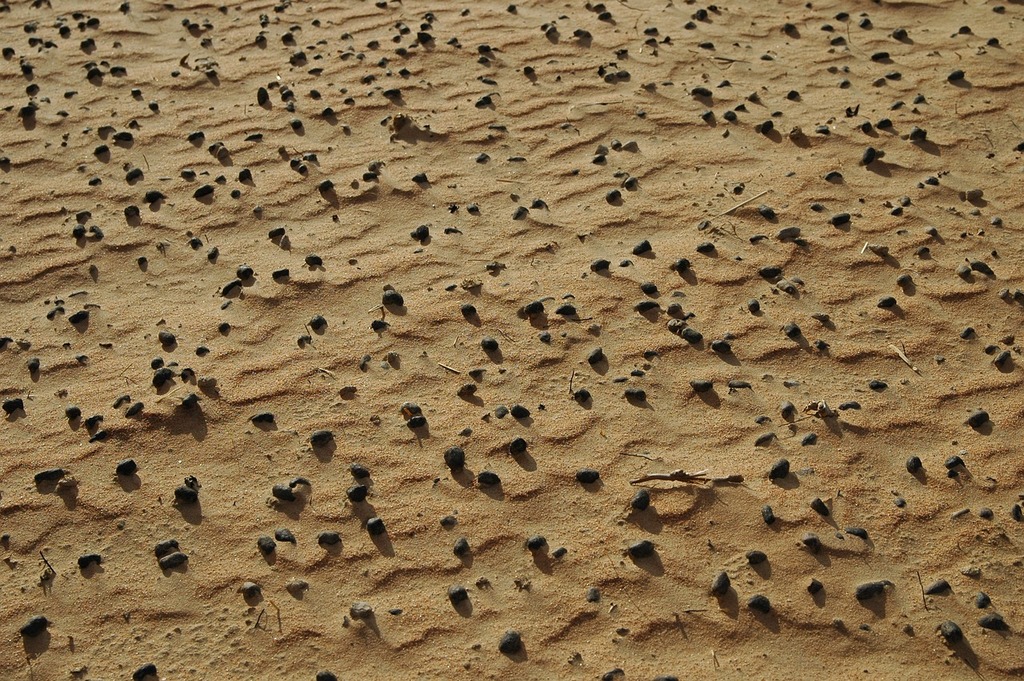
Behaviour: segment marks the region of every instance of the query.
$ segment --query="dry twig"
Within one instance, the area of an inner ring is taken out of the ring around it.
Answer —
[[[702,484],[706,483],[719,484],[741,484],[744,480],[743,476],[739,474],[730,475],[722,477],[709,477],[706,471],[697,471],[692,474],[681,469],[666,473],[650,473],[639,478],[629,481],[634,485],[652,481],[664,481],[681,482],[689,484]]]
[[[729,214],[741,207],[742,207],[763,196],[770,192],[772,190],[766,190],[745,200],[733,206],[727,210],[715,216],[716,217],[721,217]]]

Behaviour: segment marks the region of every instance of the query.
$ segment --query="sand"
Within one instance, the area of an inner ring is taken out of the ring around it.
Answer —
[[[125,679],[152,663],[161,679],[310,679],[324,669],[342,678],[970,678],[1003,679],[1024,674],[1023,523],[1013,514],[1024,488],[1021,332],[1024,315],[1023,5],[1018,2],[723,2],[716,7],[667,1],[476,3],[127,3],[100,8],[57,0],[3,5],[0,135],[2,396],[9,411],[0,429],[1,677],[5,679]],[[630,481],[676,470],[743,477],[743,483]],[[172,538],[188,562],[161,570],[154,547]],[[264,556],[256,542],[283,527],[295,537]],[[882,579],[883,593],[858,601],[857,586]],[[445,450],[462,447],[466,467],[448,470]],[[18,633],[31,616],[49,621],[40,635]],[[981,628],[980,617],[1001,614],[1009,630]],[[732,586],[718,598],[709,589],[721,570]],[[650,509],[630,508],[638,489],[650,490]],[[785,457],[791,472],[771,481],[768,469]],[[937,632],[949,620],[960,625],[963,641]],[[647,539],[654,553],[634,558],[627,548]],[[508,630],[519,632],[522,648],[498,646]],[[118,477],[114,467],[131,457],[138,472]],[[925,597],[922,590],[942,578],[951,588]],[[747,606],[759,594],[771,603],[767,614]],[[458,584],[469,597],[454,606],[447,593]],[[318,545],[320,532],[338,532],[341,543]],[[370,480],[352,478],[350,463],[369,468]],[[405,304],[380,306],[387,286]],[[581,468],[599,472],[598,482],[578,483]],[[101,562],[79,570],[78,558],[93,552]],[[321,447],[309,441],[319,429],[334,435]],[[966,423],[977,408],[990,420]],[[365,501],[346,497],[360,483]]]

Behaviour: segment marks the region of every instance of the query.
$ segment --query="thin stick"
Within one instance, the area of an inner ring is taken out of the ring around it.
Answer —
[[[861,251],[860,253],[863,254],[865,253],[869,246],[870,245],[869,242],[865,242],[864,246]]]
[[[49,562],[41,550],[39,554],[47,567],[54,576],[56,576],[57,572]]]
[[[282,628],[281,617],[280,609],[279,608],[274,601],[270,600],[269,602],[275,609],[277,614],[277,618],[279,627],[279,632],[283,630]]]
[[[440,366],[440,367],[456,374],[461,374],[462,372],[461,371],[449,366],[442,363],[438,362],[438,366]]]
[[[766,190],[741,202],[735,205],[729,209],[715,216],[716,217],[721,217],[729,214],[736,210],[765,195],[772,190]]]
[[[922,597],[922,601],[926,611],[930,611],[926,601],[925,592],[923,586],[923,582],[919,571],[916,570]]]
[[[263,608],[259,614],[257,619],[254,625],[254,629],[258,629],[260,624],[261,619],[264,614],[267,608]]]
[[[573,369],[570,377],[569,386],[569,394],[572,395],[573,393],[573,383],[575,374],[575,370]]]
[[[919,375],[922,375],[920,371],[911,361],[905,353],[894,345],[890,344],[889,346],[900,358],[909,367],[916,373]]]
[[[620,452],[620,455],[636,457],[646,459],[652,461],[660,461],[663,460],[659,457],[653,457],[649,455],[642,453]]]
[[[161,402],[164,399],[173,395],[181,390],[186,386],[181,385],[173,390],[157,398],[155,401],[157,403]]]
[[[511,342],[515,343],[516,341],[510,336],[507,333],[500,329],[497,329],[498,333],[499,333],[504,337]]]
[[[318,371],[336,379],[337,377],[335,373],[327,369],[321,367],[317,367],[317,371]]]
[[[720,665],[715,651],[713,649],[712,652],[713,663],[715,668],[720,668]]]
[[[689,484],[701,484],[709,482],[713,483],[730,484],[741,484],[744,480],[743,476],[739,474],[730,475],[722,477],[708,477],[705,471],[699,471],[692,474],[680,469],[667,473],[651,473],[630,481],[632,485],[654,481],[664,481],[681,482]]]

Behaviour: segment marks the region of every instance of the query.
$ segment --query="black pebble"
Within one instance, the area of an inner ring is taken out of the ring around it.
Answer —
[[[824,502],[820,498],[816,497],[810,502],[810,507],[819,514],[824,517],[828,517],[830,515],[830,511]]]
[[[643,240],[635,246],[632,250],[632,254],[638,256],[649,252],[652,250],[652,246],[648,240]]]
[[[717,596],[723,596],[728,592],[731,584],[731,581],[728,575],[725,571],[720,571],[713,579],[711,587],[711,594]]]
[[[855,536],[864,540],[868,540],[868,535],[867,531],[863,528],[857,527],[847,527],[844,531],[851,536]]]
[[[946,592],[950,590],[950,584],[944,579],[939,579],[925,588],[924,593],[927,595],[934,595]]]
[[[185,485],[181,485],[175,489],[174,493],[175,499],[178,503],[186,504],[190,504],[198,502],[198,491],[192,487]]]
[[[996,613],[989,613],[980,618],[978,621],[979,626],[986,629],[1000,631],[1005,631],[1009,629],[1009,627],[1004,620],[1002,616]]]
[[[959,643],[963,640],[963,633],[959,625],[952,621],[947,620],[940,625],[939,628],[940,633],[947,643],[951,645],[955,645]]]
[[[366,529],[371,536],[379,536],[386,533],[386,528],[383,521],[378,517],[371,517],[366,524]]]
[[[807,591],[812,595],[819,593],[825,586],[818,580],[813,578],[810,582],[807,587]]]
[[[758,594],[750,598],[747,603],[748,608],[767,614],[771,609],[771,605],[769,599],[762,595]]]
[[[983,592],[979,592],[975,599],[975,604],[977,608],[982,609],[987,608],[991,603],[991,598],[987,594]]]
[[[860,584],[855,589],[854,596],[859,601],[863,601],[868,600],[880,594],[884,593],[887,582],[881,581],[873,581]]]
[[[138,471],[138,466],[134,459],[129,458],[118,463],[115,469],[116,475],[126,477],[134,475]]]
[[[600,478],[600,473],[595,469],[585,468],[577,471],[575,475],[577,482],[584,484],[592,484],[597,482]]]
[[[453,551],[454,555],[461,557],[469,554],[471,550],[468,540],[464,536],[456,541],[453,547]]]
[[[449,588],[447,594],[450,601],[453,605],[457,605],[469,599],[469,595],[467,590],[464,586],[458,585],[454,585]]]
[[[628,401],[629,400],[640,403],[646,402],[647,396],[645,390],[635,387],[625,388],[624,395]]]
[[[23,637],[28,638],[36,637],[44,632],[48,627],[50,623],[48,619],[44,616],[35,616],[27,620],[29,621],[20,628],[20,633]]]
[[[801,337],[802,333],[800,327],[794,323],[790,322],[783,327],[783,331],[786,336],[791,339],[796,339]]]
[[[546,538],[540,535],[533,535],[526,540],[525,545],[528,550],[535,553],[544,550],[548,545]]]
[[[501,483],[500,477],[496,473],[484,470],[480,472],[477,477],[478,484],[482,486],[495,486]]]
[[[465,465],[465,452],[461,447],[453,446],[446,450],[444,454],[444,461],[446,466],[453,471],[458,471],[463,469]]]
[[[158,671],[156,665],[152,663],[148,663],[137,668],[132,675],[132,681],[146,681],[147,678],[152,677],[158,677]]]
[[[310,443],[314,448],[323,447],[333,440],[334,436],[332,432],[328,430],[317,430],[312,433],[310,437]]]
[[[498,645],[498,651],[506,655],[514,655],[520,652],[523,646],[521,636],[516,630],[508,630],[501,638]]]
[[[499,348],[499,344],[494,338],[490,337],[484,337],[480,343],[481,348],[486,352],[490,353],[497,352]]]
[[[649,508],[651,501],[649,490],[641,489],[635,493],[630,502],[630,506],[635,510],[640,511],[644,511]]]
[[[166,570],[181,566],[188,561],[188,557],[186,554],[179,552],[173,552],[158,559],[158,564],[160,568]]]
[[[713,388],[713,382],[709,380],[691,380],[690,383],[691,388],[697,393],[705,393],[711,391]]]
[[[906,461],[906,468],[909,473],[915,474],[922,469],[922,462],[919,456],[909,456]]]
[[[296,546],[297,540],[291,531],[286,528],[279,528],[275,530],[274,536],[277,541],[291,543]]]
[[[776,517],[772,508],[768,505],[764,505],[761,510],[761,515],[764,522],[768,525],[772,525],[776,521]]]
[[[761,564],[767,561],[767,556],[764,552],[757,550],[751,550],[746,553],[745,556],[750,565],[756,565]]]
[[[351,486],[346,490],[346,495],[350,502],[355,503],[360,503],[366,500],[368,492],[368,486],[359,484]]]
[[[768,474],[769,480],[773,480],[786,478],[789,474],[790,470],[790,462],[786,459],[780,459],[772,465]]]
[[[322,547],[325,546],[333,546],[341,543],[341,538],[339,533],[335,531],[321,531],[317,537],[317,544]]]
[[[66,469],[58,468],[51,468],[39,472],[34,475],[34,481],[36,485],[49,482],[56,482],[63,478],[67,473]]]
[[[530,417],[530,411],[525,407],[521,405],[517,404],[511,408],[510,412],[513,417],[517,419],[524,419]]]
[[[271,537],[263,535],[257,539],[257,546],[260,552],[264,555],[269,555],[276,550],[276,542]]]
[[[77,560],[77,563],[80,570],[84,570],[93,565],[100,565],[102,561],[101,555],[97,553],[82,554]]]
[[[987,411],[978,409],[971,413],[967,420],[967,424],[973,428],[979,428],[989,421],[989,415]]]
[[[627,550],[630,556],[635,559],[641,559],[651,557],[655,552],[655,545],[649,540],[641,540],[630,545]]]

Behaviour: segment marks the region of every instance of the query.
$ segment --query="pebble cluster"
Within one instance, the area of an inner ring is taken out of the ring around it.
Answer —
[[[1024,326],[1024,245],[1021,241],[1024,134],[1003,109],[1021,86],[1020,5],[942,8],[942,21],[964,14],[954,33],[938,35],[927,14],[897,5],[792,5],[792,13],[743,5],[620,3],[440,6],[384,1],[334,9],[285,0],[273,8],[132,4],[73,14],[44,1],[0,6],[4,101],[0,166],[7,210],[2,269],[0,519],[8,627],[37,671],[56,656],[73,676],[129,674],[134,681],[176,677],[213,659],[198,637],[182,658],[160,641],[166,621],[230,628],[230,646],[284,645],[305,678],[340,679],[352,644],[395,665],[443,675],[439,661],[417,657],[434,644],[465,669],[551,678],[578,666],[603,679],[686,677],[698,656],[671,656],[664,638],[694,632],[719,667],[777,676],[727,645],[789,634],[795,646],[886,631],[888,656],[931,634],[958,661],[952,674],[1019,672],[1012,641],[1024,613],[1014,581],[1024,534],[1020,333]],[[117,644],[92,626],[122,618]],[[698,478],[636,479],[676,470]],[[233,660],[232,677],[261,673]],[[151,38],[175,50],[145,50]]]

